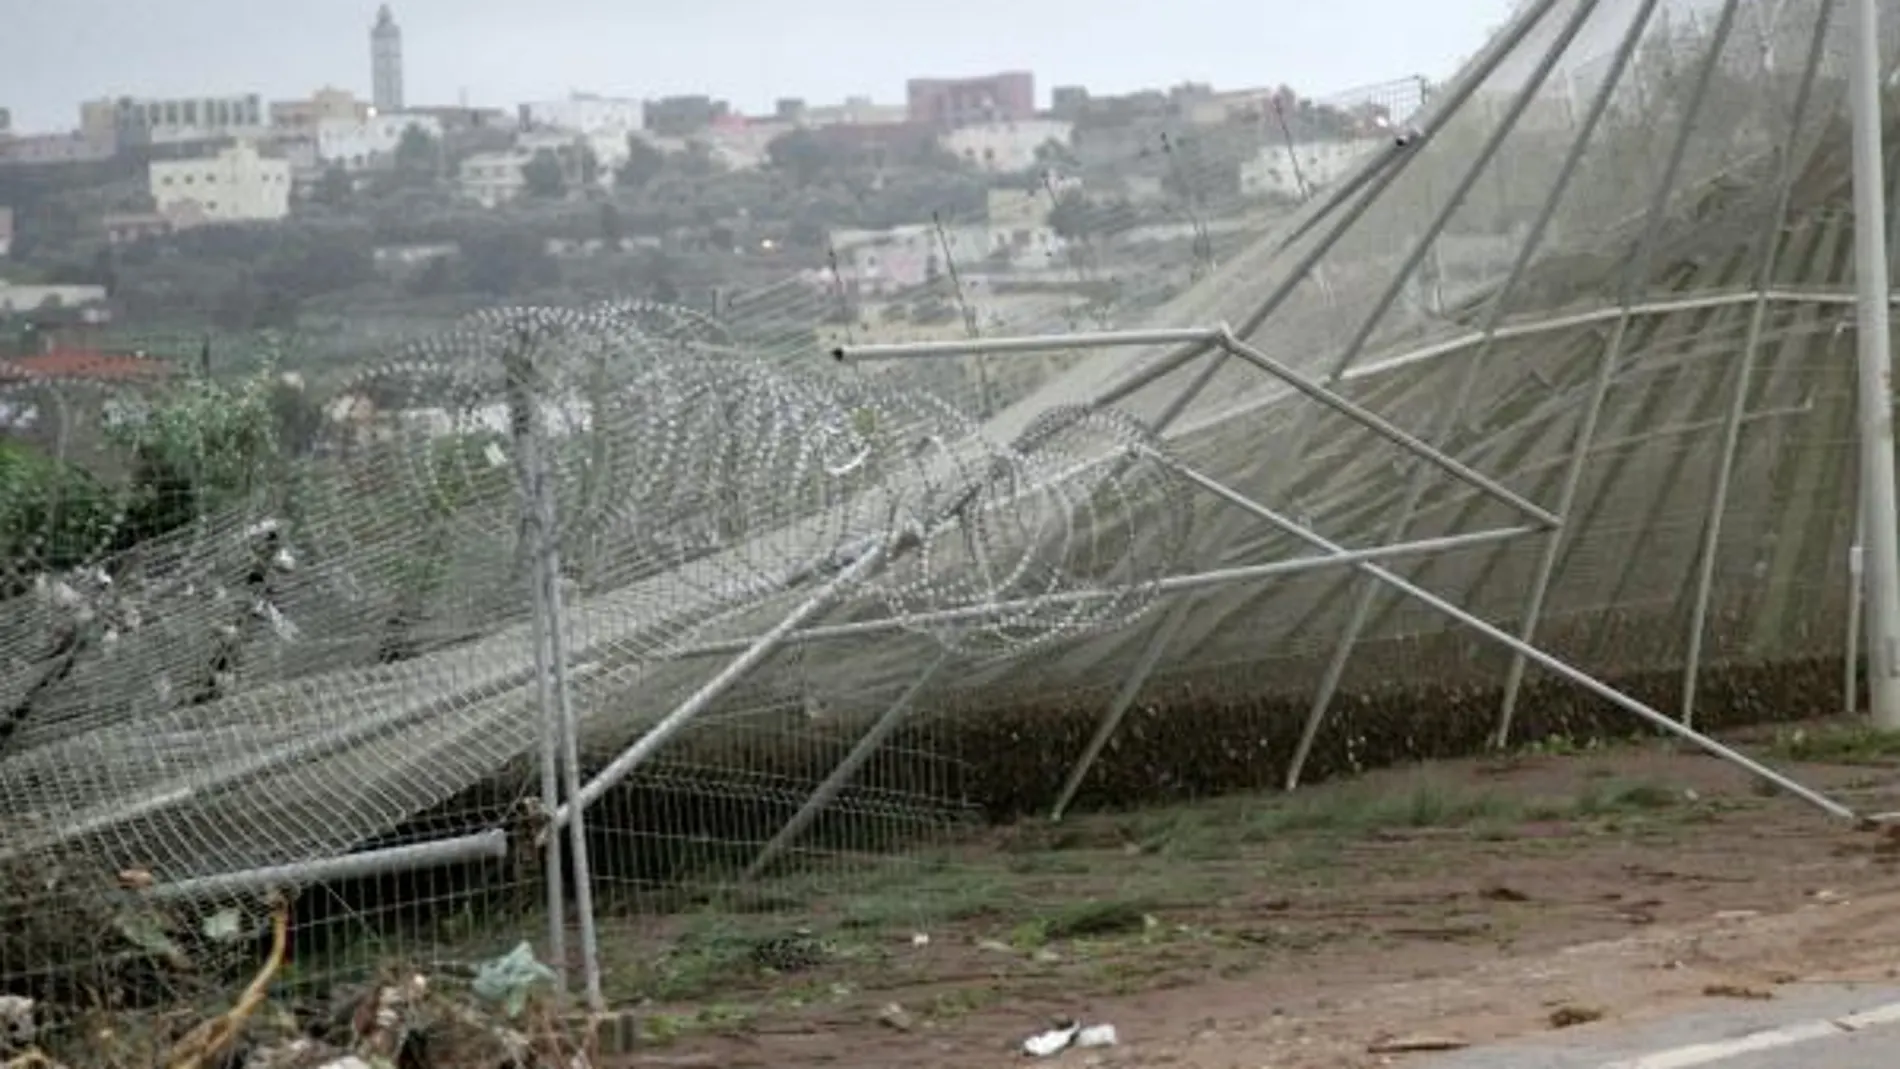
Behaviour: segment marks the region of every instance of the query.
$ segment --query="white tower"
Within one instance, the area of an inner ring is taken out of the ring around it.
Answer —
[[[370,34],[372,65],[372,102],[378,113],[394,112],[403,110],[403,79],[401,45],[401,31],[395,22],[388,4],[380,6]]]

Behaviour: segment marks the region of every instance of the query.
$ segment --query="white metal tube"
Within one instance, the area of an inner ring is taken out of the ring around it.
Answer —
[[[1509,505],[1543,525],[1553,527],[1560,523],[1557,516],[1373,412],[1272,358],[1230,334],[1224,334],[1220,343],[1224,348],[1309,397],[1353,420],[1403,449],[1440,468],[1454,477]]]
[[[1307,213],[1279,239],[1266,258],[1270,265],[1278,256],[1324,223],[1330,227],[1304,250],[1258,306],[1251,310],[1232,333],[1241,337],[1251,336],[1320,266],[1332,249],[1401,174],[1412,159],[1458,112],[1461,107],[1515,51],[1559,0],[1531,0],[1520,7],[1503,31],[1493,37],[1423,117],[1414,136],[1398,139],[1384,155],[1368,160],[1328,190],[1323,203]],[[1192,359],[1200,349],[1191,347],[1168,355],[1095,401],[1099,405],[1113,404]]]
[[[541,579],[546,591],[545,603],[549,614],[549,645],[554,703],[550,712],[560,726],[562,790],[567,799],[580,797],[579,723],[572,704],[566,637],[566,616],[560,584],[560,556],[553,523],[552,486],[542,481],[543,536],[546,540]],[[597,1012],[605,1009],[595,909],[592,894],[591,860],[583,808],[574,808],[567,823],[585,993],[589,1008]]]
[[[532,658],[537,711],[540,721],[539,781],[542,813],[551,814],[560,806],[560,767],[563,730],[554,712],[549,631],[552,621],[540,572],[542,564],[540,549],[548,535],[541,528],[539,448],[534,426],[537,408],[529,378],[526,353],[510,353],[503,370],[506,377],[522,522],[521,533],[531,552],[530,586]],[[552,960],[556,993],[565,999],[568,989],[569,958],[566,941],[566,898],[561,835],[548,834],[542,857],[545,908],[547,912],[548,957]]]
[[[565,825],[577,807],[585,809],[645,762],[691,721],[788,641],[805,622],[832,605],[844,590],[882,565],[893,546],[887,541],[869,550],[831,578],[807,599],[794,608],[773,628],[741,647],[738,656],[656,724],[598,773],[554,814],[555,825]]]
[[[1336,359],[1328,380],[1333,383],[1355,362],[1427,257],[1433,253],[1439,239],[1521,119],[1522,115],[1535,101],[1549,75],[1597,7],[1597,0],[1577,0],[1575,7],[1507,107],[1505,113],[1486,138],[1425,230],[1420,234],[1388,285],[1367,311],[1358,327]]]
[[[1558,658],[1375,564],[1359,563],[1359,569],[1557,675],[1570,680],[1599,697],[1630,712],[1667,733],[1672,734],[1837,817],[1856,822],[1860,818],[1852,809],[1686,726]],[[1219,497],[1324,552],[1343,554],[1348,550],[1244,495],[1189,468],[1177,468],[1183,476]]]
[[[1621,306],[1614,305],[1585,311],[1524,319],[1499,326],[1493,332],[1475,331],[1360,364],[1342,375],[1343,382],[1358,382],[1493,342],[1531,338],[1611,322],[1626,314]],[[1627,309],[1627,315],[1639,318],[1664,316],[1752,303],[1761,298],[1753,290],[1696,295],[1641,302]],[[1848,308],[1857,303],[1853,293],[1833,290],[1776,288],[1767,292],[1769,303]],[[1284,400],[1284,394],[1255,398],[1222,414],[1228,418],[1257,410]],[[1890,294],[1889,304],[1900,302],[1900,294]]]
[[[831,803],[863,766],[908,718],[915,704],[949,660],[947,652],[940,654],[898,698],[879,717],[787,823],[759,852],[741,875],[741,881],[750,882],[763,873],[778,856],[801,836],[824,809]]]
[[[1457,550],[1484,543],[1504,541],[1537,533],[1540,527],[1521,526],[1472,532],[1309,557],[1227,568],[1163,578],[1154,585],[1158,594],[1167,595],[1262,580],[1364,562]],[[786,645],[801,645],[901,631],[919,627],[978,621],[1058,605],[1109,599],[1121,596],[1119,592],[1106,590],[1079,590],[847,623],[788,630],[781,641]],[[746,652],[773,634],[769,632],[760,636],[692,646],[674,653],[674,659],[727,656]]]
[[[839,346],[831,350],[835,360],[858,363],[910,358],[1019,354],[1040,354],[1071,349],[1095,349],[1177,344],[1211,343],[1218,337],[1221,327],[1064,333],[1027,336]]]
[[[1516,254],[1509,274],[1490,297],[1480,334],[1486,337],[1468,363],[1455,400],[1443,408],[1433,447],[1446,450],[1495,348],[1497,333],[1510,297],[1514,295],[1567,192],[1613,94],[1618,77],[1641,40],[1643,27],[1658,0],[1643,0],[1581,122],[1554,181]],[[1285,774],[1284,789],[1295,789],[1378,593],[1379,583],[1363,582],[1347,625],[1323,676]],[[1422,467],[1415,471],[1389,537],[1394,540],[1405,537],[1429,483],[1430,471]],[[1571,25],[1563,40],[1546,55],[1535,82],[1541,85],[1562,46],[1566,46],[1579,25]],[[1334,369],[1342,377],[1350,371],[1350,357]],[[1356,347],[1348,350],[1351,358],[1358,355]]]
[[[446,840],[433,841],[159,884],[144,893],[151,898],[167,901],[211,899],[360,878],[482,860],[500,860],[508,855],[507,833],[497,829]]]
[[[1717,557],[1743,422],[1768,312],[1767,288],[1773,279],[1783,243],[1777,239],[1789,210],[1797,169],[1797,153],[1825,47],[1832,5],[1821,5],[1790,118],[1789,132],[1778,170],[1776,202],[1765,224],[1762,256],[1757,268],[1756,287],[1760,295],[1751,311],[1736,380],[1723,427],[1722,444],[1701,545],[1682,686],[1681,715],[1684,724],[1693,725],[1701,659]]]
[[[1870,718],[1876,726],[1900,731],[1900,533],[1897,529],[1890,327],[1883,141],[1878,0],[1853,0],[1851,93],[1857,306],[1860,436],[1866,529],[1864,562],[1867,594],[1865,614]]]
[[[1632,318],[1629,313],[1652,269],[1663,218],[1691,139],[1698,126],[1696,120],[1735,21],[1740,0],[1725,0],[1707,51],[1703,58],[1662,177],[1652,192],[1635,255],[1625,265],[1618,302],[1622,311],[1601,355],[1590,398],[1582,412],[1555,512],[1568,520],[1581,485],[1583,470],[1615,371],[1622,358]],[[1534,636],[1564,543],[1563,527],[1548,533],[1518,624],[1518,638],[1527,644]],[[1526,656],[1516,654],[1510,661],[1493,741],[1500,749],[1507,744],[1527,664]]]
[[[1160,659],[1187,620],[1194,598],[1183,598],[1170,612],[1150,638],[1099,722],[1097,728],[1072,768],[1048,818],[1055,822],[1062,819],[1089,772],[1139,694]]]

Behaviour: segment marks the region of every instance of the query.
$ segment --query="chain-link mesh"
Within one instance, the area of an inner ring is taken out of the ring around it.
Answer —
[[[876,553],[890,566],[835,592],[843,602],[915,616],[1043,595],[1100,593],[1040,609],[915,624],[939,646],[1000,651],[1118,626],[1148,603],[1186,531],[1136,541],[1135,520],[1175,487],[1158,469],[1159,441],[1114,414],[1052,409],[1031,436],[1010,447],[986,442],[968,419],[929,397],[772,367],[742,352],[716,323],[671,307],[614,305],[585,310],[505,309],[483,313],[354,379],[338,397],[342,416],[312,459],[126,556],[111,553],[119,512],[59,570],[25,559],[10,659],[22,664],[0,779],[9,814],[4,861],[38,872],[47,857],[88,858],[88,872],[135,870],[168,884],[336,855],[373,842],[510,775],[543,735],[527,589],[532,542],[524,534],[535,486],[548,485],[567,611],[560,620],[587,752],[610,754],[631,743],[719,665],[678,658],[692,640],[752,630]],[[640,790],[663,790],[668,777],[764,806],[825,768],[763,740],[810,735],[805,711],[828,687],[797,684],[788,732],[782,690],[724,707],[680,746],[673,773],[649,773]],[[20,540],[27,551],[58,543],[68,503],[52,499]],[[839,735],[838,717],[891,698],[875,689],[836,692],[820,734]],[[520,791],[451,818],[465,834],[498,823]],[[959,802],[898,785],[914,809],[956,811]],[[79,404],[58,382],[35,382],[18,393]],[[368,418],[377,405],[399,410],[396,420]]]
[[[1604,710],[1533,677],[1515,692],[1505,654],[1346,570],[1162,594],[1168,573],[1281,560],[1310,550],[1168,475],[1184,465],[1351,548],[1507,527],[1524,517],[1239,361],[1148,349],[829,365],[833,346],[1137,327],[1230,325],[1240,339],[1564,518],[1562,530],[1390,564],[1393,570],[1670,711],[1694,649],[1708,717],[1834,711],[1846,625],[1856,477],[1845,6],[1837,0],[1534,0],[1449,83],[1395,82],[1318,103],[1267,93],[1208,122],[1202,103],[1081,117],[1066,148],[1017,189],[993,189],[980,227],[946,205],[930,222],[831,236],[825,268],[723,294],[712,317],[640,305],[478,314],[342,384],[316,457],[281,469],[174,472],[191,497],[164,498],[162,435],[120,445],[147,391],[34,380],[5,383],[0,412],[35,448],[6,455],[6,478],[62,490],[9,520],[1,590],[1,856],[41,898],[128,869],[166,883],[502,826],[523,810],[540,733],[523,498],[544,479],[554,503],[572,691],[590,774],[607,767],[746,646],[873,552],[890,556],[804,622],[830,630],[777,648],[589,808],[600,883],[638,898],[682,875],[753,865],[814,797],[828,820],[782,852],[885,848],[976,803],[999,815],[1047,806],[1144,648],[1166,642],[1121,734],[1083,785],[1083,799],[1199,793],[1279,780],[1311,723],[1313,774],[1479,745],[1513,692],[1525,733],[1603,721]],[[915,701],[868,768],[846,756],[892,707]],[[1152,381],[1106,409],[1089,402],[1145,371]],[[233,417],[218,441],[241,444],[250,426]],[[523,462],[523,440],[541,443],[546,470]]]

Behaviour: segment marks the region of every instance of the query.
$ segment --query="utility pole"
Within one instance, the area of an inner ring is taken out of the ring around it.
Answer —
[[[1864,545],[1869,705],[1872,723],[1881,729],[1900,730],[1900,535],[1895,531],[1897,522],[1888,272],[1878,0],[1852,0],[1854,19],[1851,82],[1852,149],[1857,297],[1858,390],[1862,493],[1866,539]]]

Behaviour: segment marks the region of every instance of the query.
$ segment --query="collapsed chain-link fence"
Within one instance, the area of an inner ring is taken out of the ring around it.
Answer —
[[[312,944],[363,956],[409,924],[456,925],[502,943],[574,904],[588,924],[704,903],[708,889],[822,879],[832,858],[889,852],[982,809],[995,816],[1268,785],[1543,734],[1633,729],[1623,709],[1363,569],[1285,566],[1321,541],[1349,552],[1418,544],[1380,567],[1658,711],[1707,724],[1840,710],[1850,645],[1857,483],[1845,5],[1831,0],[1534,0],[1450,83],[1394,83],[1316,106],[1265,93],[1211,123],[1174,113],[1078,119],[1068,150],[1021,193],[1039,221],[832,235],[828,269],[722,296],[711,316],[647,305],[482,313],[345,380],[308,457],[273,465],[219,464],[267,424],[264,395],[191,408],[197,422],[152,427],[148,389],[25,378],[5,384],[6,478],[41,495],[9,516],[0,579],[0,865],[9,898],[0,974],[45,977],[250,938],[261,886],[311,887]],[[1223,325],[1225,342],[1012,351],[987,337]],[[949,340],[976,353],[830,365],[825,351]],[[1529,525],[1514,496],[1560,522]],[[1450,477],[1445,458],[1499,485]]]

